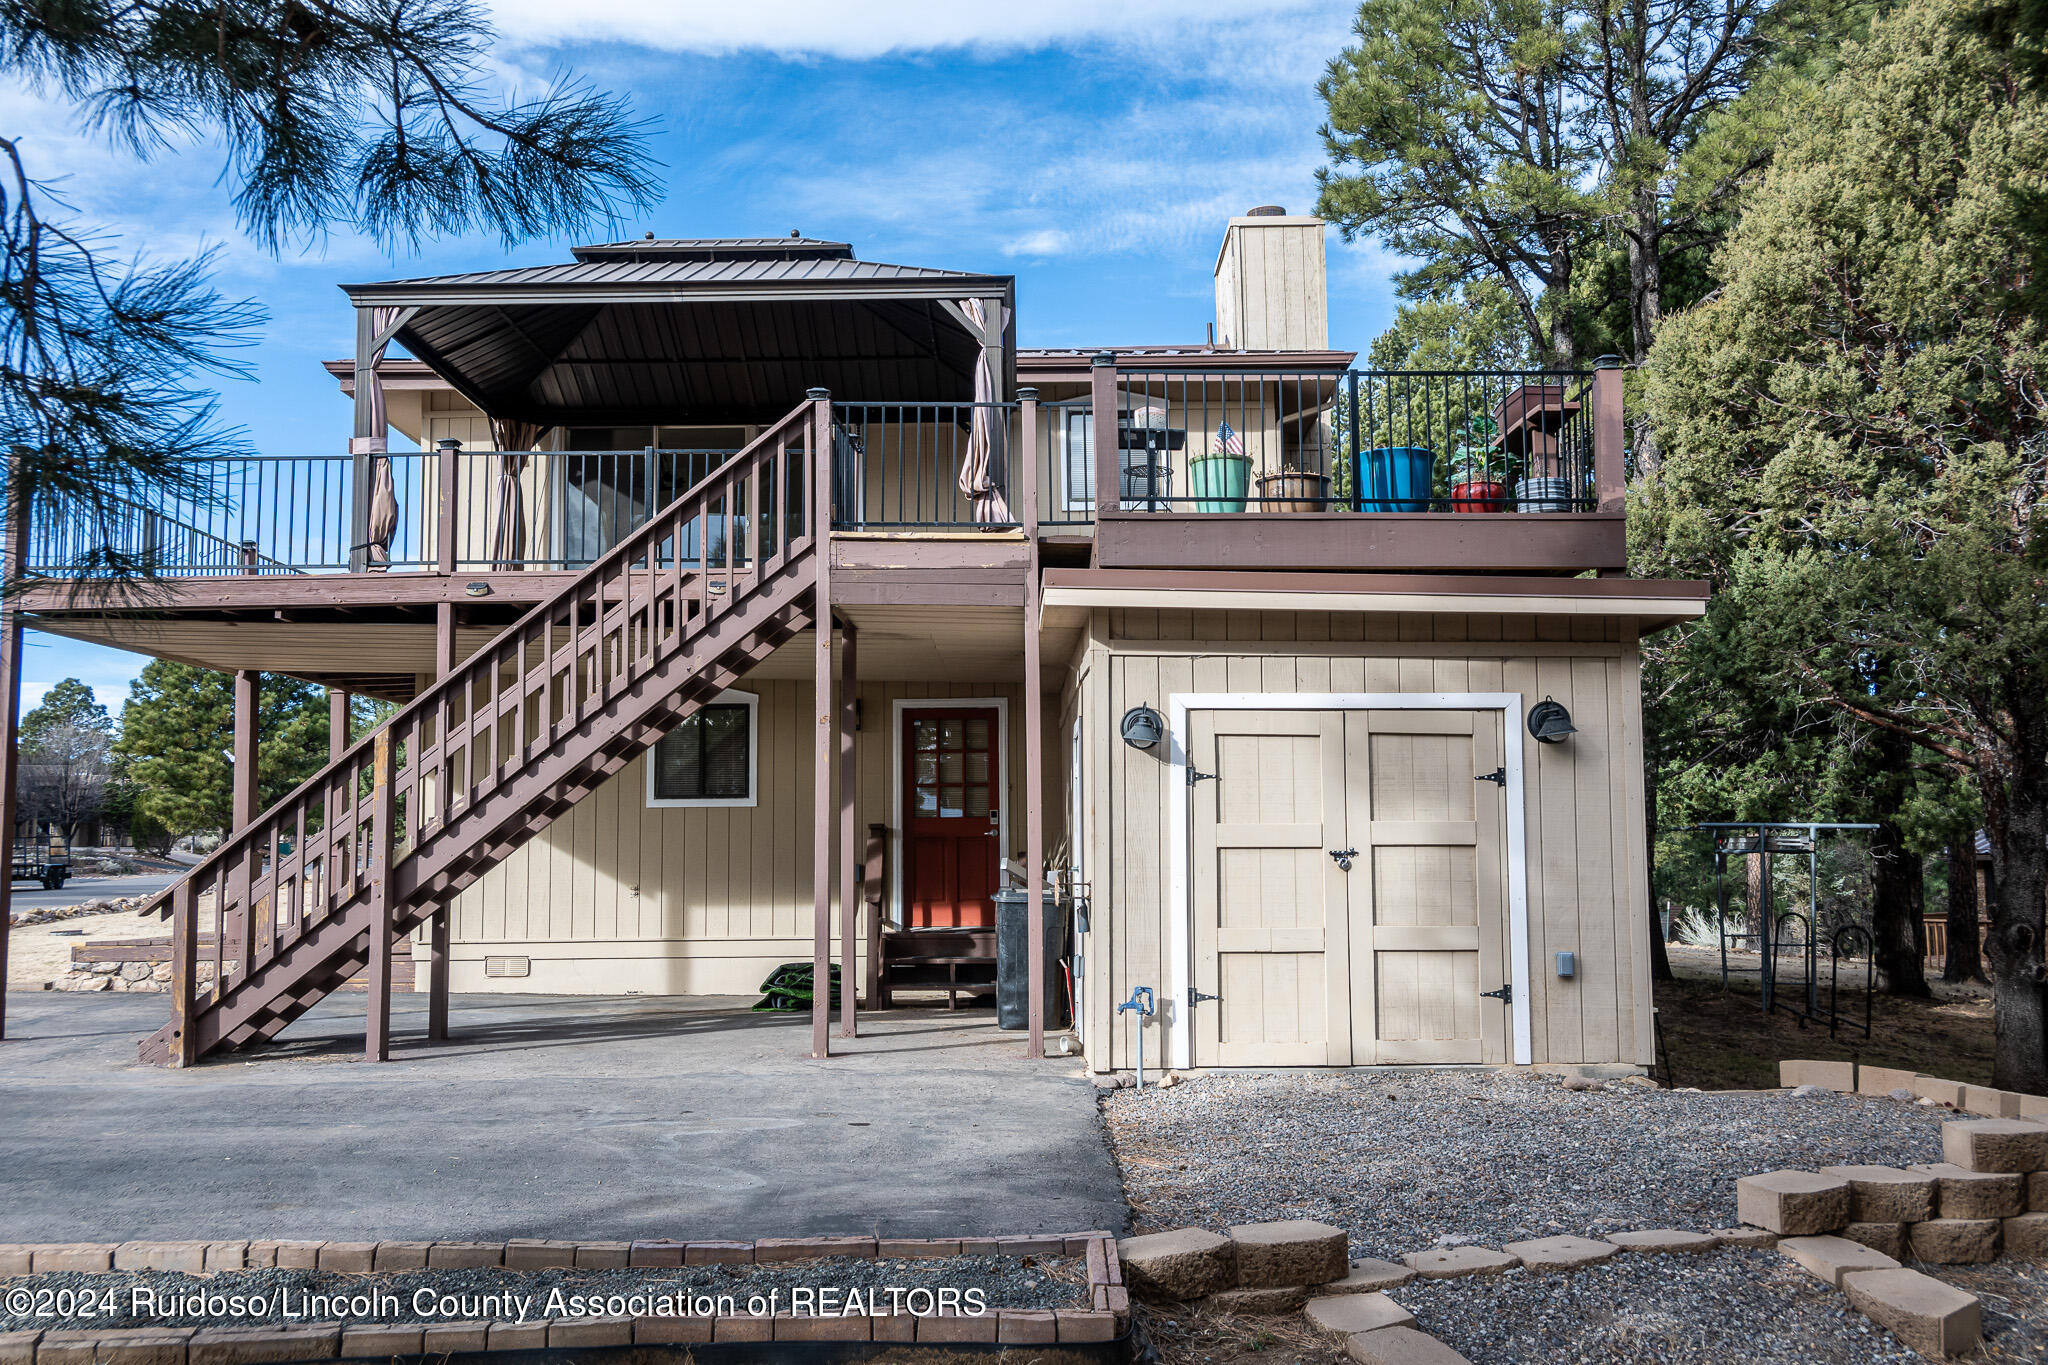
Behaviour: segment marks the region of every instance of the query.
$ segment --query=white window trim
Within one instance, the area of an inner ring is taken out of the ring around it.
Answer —
[[[758,694],[727,689],[705,704],[743,704],[747,709],[747,796],[740,798],[660,798],[655,791],[656,769],[655,754],[659,741],[647,750],[645,758],[646,778],[645,794],[647,808],[750,808],[758,806],[759,704]]]
[[[1181,910],[1170,919],[1169,969],[1172,980],[1161,1010],[1168,1012],[1170,1066],[1182,1068],[1192,1065],[1192,1018],[1183,1003],[1193,977],[1190,818],[1186,777],[1189,712],[1215,710],[1497,710],[1503,712],[1503,762],[1506,769],[1508,925],[1511,1007],[1511,1058],[1515,1065],[1531,1065],[1530,958],[1524,784],[1524,745],[1520,741],[1521,693],[1255,694],[1176,694],[1168,697],[1171,714],[1169,735],[1170,865],[1169,904]]]
[[[1002,800],[998,810],[998,888],[1005,884],[1003,875],[1012,865],[1007,851],[1010,822],[1009,781],[1010,748],[1009,703],[1005,697],[893,699],[890,736],[891,805],[888,819],[890,868],[894,874],[890,877],[889,915],[891,923],[900,927],[905,923],[903,828],[905,814],[903,780],[903,743],[906,712],[913,710],[995,708],[998,719],[998,791]]]

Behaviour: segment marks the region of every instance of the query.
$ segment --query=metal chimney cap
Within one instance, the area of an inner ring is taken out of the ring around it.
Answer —
[[[1249,209],[1244,216],[1249,217],[1282,217],[1287,216],[1287,210],[1281,206],[1268,204],[1256,206]]]

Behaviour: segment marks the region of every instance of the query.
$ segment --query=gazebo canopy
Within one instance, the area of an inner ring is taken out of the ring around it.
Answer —
[[[973,398],[975,361],[984,348],[1001,353],[996,369],[1005,396],[1014,386],[1014,277],[857,261],[846,243],[790,238],[650,240],[576,247],[572,263],[343,286],[355,307],[402,319],[389,336],[492,417],[542,425],[759,422],[784,413],[814,385],[848,401],[966,401]],[[961,303],[984,299],[989,335],[977,335]]]

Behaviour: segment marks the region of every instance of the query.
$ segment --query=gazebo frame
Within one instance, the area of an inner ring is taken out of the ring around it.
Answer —
[[[1729,983],[1729,941],[1756,939],[1760,954],[1761,1008],[1766,1013],[1783,1009],[1805,1027],[1808,1022],[1826,1024],[1832,1038],[1840,1028],[1858,1029],[1865,1038],[1871,1037],[1871,1002],[1874,989],[1874,941],[1869,928],[1859,924],[1841,924],[1829,936],[1829,982],[1826,1006],[1821,1001],[1819,963],[1818,847],[1821,833],[1876,830],[1875,824],[1810,821],[1796,822],[1749,821],[1743,822],[1702,822],[1690,828],[1714,834],[1715,900],[1719,932],[1723,986]],[[1769,881],[1765,881],[1758,931],[1730,933],[1726,872],[1730,855],[1806,854],[1809,865],[1808,906],[1775,913]],[[1839,1002],[1841,961],[1860,949],[1866,962],[1861,1019],[1842,1013]],[[1803,981],[1789,984],[1804,985],[1789,1000],[1779,989],[1779,960],[1786,946],[1802,946]],[[1795,923],[1801,927],[1801,941],[1792,941],[1786,931]]]

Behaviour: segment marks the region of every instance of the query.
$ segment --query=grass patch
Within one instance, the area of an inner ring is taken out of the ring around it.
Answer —
[[[1655,1001],[1677,1086],[1704,1089],[1766,1089],[1778,1086],[1778,1062],[1787,1059],[1856,1060],[1866,1064],[1908,1069],[1958,1081],[1989,1085],[1993,1068],[1992,1004],[1986,999],[1918,1000],[1878,995],[1873,998],[1871,1038],[1846,1030],[1831,1038],[1825,1026],[1800,1023],[1782,1010],[1764,1015],[1756,982],[1737,979],[1725,989],[1719,981],[1682,977],[1676,981],[1655,983]]]

